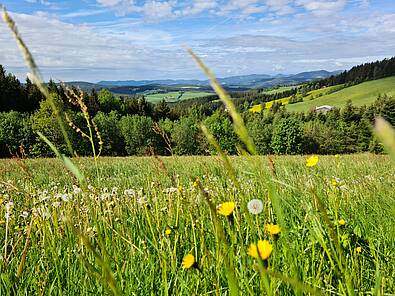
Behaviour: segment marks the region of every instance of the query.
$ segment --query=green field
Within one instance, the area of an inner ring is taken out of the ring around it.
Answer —
[[[174,92],[151,94],[145,95],[146,100],[149,102],[153,103],[157,103],[164,99],[168,102],[175,102],[206,96],[211,95],[214,93],[206,92],[200,92],[188,91],[184,92],[174,91]]]
[[[284,92],[292,89],[296,87],[297,86],[283,86],[276,88],[265,91],[262,93],[269,94],[274,94]]]
[[[357,106],[368,105],[375,101],[375,100],[379,94],[383,95],[386,94],[390,96],[395,95],[395,76],[367,82],[366,82],[340,90],[331,94],[325,95],[327,89],[315,90],[313,94],[316,95],[322,92],[324,95],[315,99],[310,100],[311,95],[305,98],[303,102],[287,105],[287,110],[292,111],[301,112],[306,111],[317,106],[326,105],[341,107],[346,104],[347,100],[351,100],[353,104]]]
[[[232,157],[231,162],[236,172],[236,179],[230,178],[222,161],[218,157],[100,158],[98,165],[98,176],[92,159],[82,158],[73,159],[87,178],[86,184],[80,187],[58,159],[0,160],[0,233],[2,247],[0,265],[0,295],[86,295],[90,294],[155,295],[230,295],[229,286],[235,295],[391,295],[395,290],[395,215],[394,168],[388,157],[365,154],[348,156],[321,156],[316,166],[307,168],[304,156],[279,156],[270,161],[265,157]],[[248,255],[250,246],[259,240],[267,240],[265,249],[269,259],[258,260]],[[216,213],[215,206],[228,201],[236,202],[237,208],[227,217]],[[247,202],[257,198],[263,202],[263,211],[256,215],[249,212]],[[182,260],[188,254],[193,255],[197,263],[191,268],[182,268]],[[281,231],[278,236],[270,235],[264,226],[271,223],[280,225]],[[207,197],[214,207],[210,213]]]

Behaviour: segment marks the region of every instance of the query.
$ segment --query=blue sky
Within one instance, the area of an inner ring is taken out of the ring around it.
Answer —
[[[321,69],[330,70],[347,69],[354,65],[395,55],[395,4],[393,0],[173,0],[84,0],[80,1],[30,0],[0,0],[15,20],[23,37],[33,53],[46,80],[50,77],[62,81],[81,80],[95,82],[102,80],[204,78],[185,51],[185,47],[190,47],[221,77],[234,75],[292,73]],[[24,81],[27,72],[20,54],[6,26],[0,23],[0,63]]]

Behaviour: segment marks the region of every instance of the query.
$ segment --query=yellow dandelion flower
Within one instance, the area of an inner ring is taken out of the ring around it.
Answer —
[[[271,235],[278,235],[281,231],[281,229],[279,225],[271,224],[267,224],[265,228],[267,232]]]
[[[332,178],[331,183],[333,187],[336,187],[337,185],[337,180],[334,178]]]
[[[170,228],[168,228],[170,227],[166,228],[165,233],[168,237],[171,233],[172,232]]]
[[[199,186],[199,179],[196,179],[193,183],[193,187],[195,187],[195,188]]]
[[[347,222],[343,219],[340,219],[338,222],[339,225],[344,226],[346,223]]]
[[[259,257],[263,260],[267,260],[270,256],[272,252],[273,248],[269,241],[265,240],[259,240],[257,244],[251,244],[248,250],[247,254],[255,258],[258,258],[258,254],[259,252]]]
[[[262,104],[260,104],[252,106],[249,110],[251,113],[260,113],[263,109]]]
[[[319,160],[318,156],[314,155],[309,157],[306,159],[306,166],[308,167],[312,167],[316,166]]]
[[[355,252],[358,254],[360,254],[362,251],[362,247],[359,246],[355,248]]]
[[[183,259],[182,264],[182,268],[184,269],[188,269],[194,266],[196,262],[195,261],[195,257],[191,254],[186,255]]]
[[[224,216],[228,216],[232,214],[235,208],[235,202],[227,202],[220,204],[217,208],[218,215],[219,214]]]
[[[337,153],[335,156],[336,159],[339,159],[340,157],[339,153],[338,155]]]

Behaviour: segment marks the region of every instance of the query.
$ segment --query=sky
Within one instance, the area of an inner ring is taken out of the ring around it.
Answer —
[[[95,0],[0,0],[14,19],[22,36],[32,52],[46,80],[79,81],[165,79],[204,79],[203,75],[185,51],[189,46],[205,61],[218,77],[252,74],[289,74],[322,69],[330,71],[347,69],[361,63],[383,59],[395,55],[395,1],[390,0]],[[0,64],[23,81],[28,72],[21,55],[7,27],[0,20]]]

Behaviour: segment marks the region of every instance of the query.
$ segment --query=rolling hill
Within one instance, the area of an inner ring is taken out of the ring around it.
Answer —
[[[260,105],[255,105],[250,108],[250,112],[259,112],[264,109],[269,109],[275,101],[280,102],[285,105],[287,110],[293,112],[305,112],[318,106],[327,105],[338,107],[344,106],[348,100],[352,101],[353,105],[357,106],[368,105],[374,102],[379,94],[384,95],[395,96],[395,76],[389,77],[362,83],[352,86],[344,88],[344,85],[337,85],[323,88],[311,91],[304,97],[304,101],[298,103],[288,104],[290,97],[285,97],[277,100],[264,103],[261,108],[256,107]],[[271,90],[274,92],[277,90]]]
[[[302,112],[322,105],[329,105],[339,107],[344,106],[348,100],[351,100],[354,105],[359,106],[371,104],[376,99],[379,94],[383,95],[386,94],[390,96],[395,96],[395,76],[385,78],[366,82],[339,90],[329,94],[325,94],[312,100],[310,100],[312,93],[309,93],[310,96],[307,96],[303,102],[292,104],[288,104],[286,107],[288,111]],[[321,88],[322,93],[328,90],[322,89]],[[313,91],[317,94],[321,90]]]

